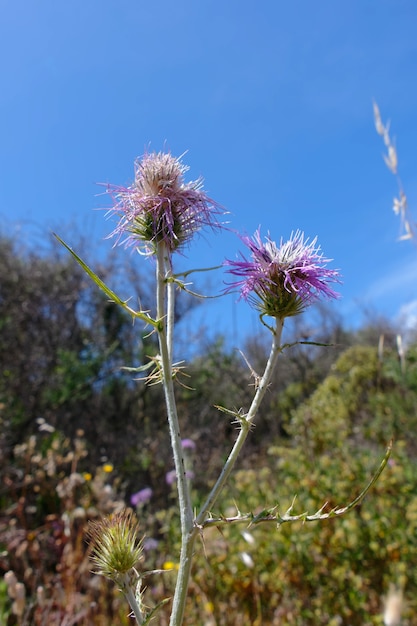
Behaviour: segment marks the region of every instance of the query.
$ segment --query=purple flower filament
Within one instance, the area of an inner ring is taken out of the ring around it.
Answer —
[[[190,241],[194,234],[204,226],[220,227],[215,215],[221,213],[219,205],[209,198],[203,190],[201,179],[188,183],[184,183],[184,173],[190,169],[170,154],[161,152],[146,154],[135,162],[135,180],[133,185],[127,188],[108,185],[107,189],[114,199],[114,206],[109,212],[120,216],[120,221],[110,236],[116,236],[116,244],[123,243],[127,246],[133,245],[138,246],[138,242],[143,242],[147,254],[154,254],[157,243],[163,242],[170,254]]]
[[[267,235],[265,243],[262,243],[259,228],[253,238],[242,236],[242,240],[252,253],[249,261],[242,253],[241,260],[234,261],[228,260],[224,263],[229,266],[228,272],[240,278],[227,286],[226,293],[240,289],[240,297],[248,301],[263,314],[282,319],[298,314],[314,301],[322,297],[337,298],[338,294],[329,286],[328,282],[339,282],[339,272],[324,267],[330,260],[323,257],[315,237],[309,244],[301,231],[296,231],[286,243],[281,240],[279,248]]]

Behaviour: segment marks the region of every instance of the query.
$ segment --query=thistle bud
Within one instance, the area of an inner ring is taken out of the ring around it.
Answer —
[[[142,555],[143,550],[142,539],[138,539],[139,525],[131,509],[126,509],[89,524],[88,535],[93,544],[92,559],[97,569],[97,573],[105,576],[113,580],[117,583],[125,579],[125,575],[135,568]]]

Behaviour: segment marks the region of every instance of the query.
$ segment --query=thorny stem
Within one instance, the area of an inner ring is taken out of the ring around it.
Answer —
[[[173,337],[175,308],[175,290],[176,286],[173,280],[169,280],[166,285],[167,293],[167,316],[166,320],[167,336],[167,341],[168,353],[170,361],[170,369],[172,372],[173,354]]]
[[[181,443],[181,437],[175,400],[172,371],[172,347],[174,316],[174,297],[175,283],[170,280],[172,272],[169,256],[164,245],[160,242],[157,249],[157,313],[159,342],[163,381],[169,428],[176,472],[180,514],[182,543],[181,547],[180,562],[170,622],[170,626],[179,626],[183,620],[186,599],[191,569],[192,553],[196,532],[194,528],[190,493]]]
[[[169,257],[163,244],[159,244],[157,251],[157,310],[158,330],[162,372],[169,427],[176,471],[181,523],[181,534],[182,538],[179,569],[176,584],[170,621],[170,626],[180,626],[183,622],[187,593],[191,571],[193,549],[198,530],[223,489],[232,471],[269,384],[281,349],[281,338],[284,320],[277,319],[273,335],[272,347],[264,373],[259,383],[249,411],[242,421],[242,428],[219,477],[195,521],[194,522],[189,488],[186,473],[174,393],[172,370],[175,283],[171,280],[172,270]]]
[[[226,483],[233,469],[242,448],[249,433],[250,429],[271,379],[279,355],[281,351],[281,339],[284,321],[276,317],[276,323],[275,327],[272,331],[273,339],[270,353],[263,376],[260,380],[252,403],[248,412],[241,420],[241,429],[235,443],[221,472],[219,477],[202,507],[195,521],[196,527],[201,527],[212,507],[215,503]]]
[[[312,522],[326,520],[343,515],[359,505],[376,482],[387,464],[391,454],[393,442],[391,439],[387,447],[385,455],[376,471],[368,483],[358,496],[347,505],[332,508],[329,512],[323,512],[327,505],[327,502],[317,511],[311,515],[307,512],[295,515],[291,515],[295,502],[295,497],[286,512],[282,516],[279,512],[277,505],[270,509],[265,509],[255,516],[251,513],[239,514],[233,517],[226,517],[222,516],[215,518],[210,516],[203,524],[204,528],[211,526],[219,526],[223,524],[238,523],[244,523],[252,525],[258,524],[264,522],[274,522],[279,526],[285,523],[301,521],[304,522]]]
[[[259,383],[251,406],[242,423],[242,428],[234,446],[218,479],[198,517],[194,522],[188,483],[186,477],[184,459],[181,444],[181,439],[175,401],[172,374],[172,350],[174,315],[174,295],[175,284],[170,280],[172,271],[169,258],[162,244],[159,244],[157,255],[157,312],[159,340],[163,378],[169,426],[176,470],[181,522],[181,534],[182,538],[179,568],[170,621],[170,626],[180,626],[183,621],[187,593],[191,572],[193,549],[198,530],[223,488],[235,464],[271,379],[281,348],[281,337],[284,321],[277,319],[273,335],[271,351],[264,373]]]
[[[129,574],[125,574],[125,580],[121,581],[121,585],[122,591],[126,598],[138,624],[139,625],[143,624],[145,618],[140,608],[138,603],[134,592]]]
[[[191,526],[185,525],[186,531],[182,533],[182,539],[180,563],[173,603],[173,607],[170,620],[170,626],[181,626],[183,619],[187,592],[191,571],[193,550],[197,533],[208,512],[220,494],[236,462],[237,458],[249,432],[251,426],[271,379],[281,348],[280,344],[283,325],[283,321],[277,319],[275,329],[273,333],[273,340],[270,355],[263,375],[260,381],[249,411],[242,423],[242,428],[234,446],[218,479],[195,522],[191,521]]]

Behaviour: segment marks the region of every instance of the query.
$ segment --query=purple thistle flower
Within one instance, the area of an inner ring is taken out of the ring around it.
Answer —
[[[339,272],[324,267],[330,260],[323,257],[316,238],[309,243],[301,231],[296,231],[286,243],[281,239],[279,248],[267,235],[265,244],[261,239],[259,227],[253,237],[241,236],[242,240],[251,252],[251,261],[241,254],[242,260],[232,261],[227,259],[224,264],[231,267],[227,271],[240,279],[230,284],[225,291],[228,293],[240,288],[240,297],[248,301],[260,311],[262,315],[267,315],[281,319],[298,314],[313,302],[321,297],[338,298],[339,294],[329,287],[328,282],[340,282]]]
[[[168,485],[172,485],[176,482],[177,478],[175,470],[170,470],[170,471],[166,473],[165,478],[166,482]],[[189,470],[186,470],[185,475],[187,479],[192,480],[195,476],[193,471]]]
[[[143,541],[143,548],[145,552],[147,552],[158,549],[159,541],[155,539],[150,537],[150,538],[145,537]]]
[[[196,445],[194,441],[189,438],[186,438],[181,440],[181,445],[183,449],[189,449],[194,450],[196,447]]]
[[[107,213],[114,213],[120,216],[119,223],[109,237],[116,236],[116,245],[123,242],[126,247],[144,242],[145,254],[154,254],[156,245],[163,242],[170,254],[190,241],[194,234],[206,225],[212,228],[221,227],[215,217],[222,212],[218,204],[209,198],[202,189],[202,178],[189,183],[184,183],[184,174],[190,169],[169,153],[158,152],[146,154],[135,162],[135,181],[129,188],[107,185],[107,192],[111,194],[114,200],[114,207]]]
[[[167,472],[165,476],[166,483],[169,485],[173,485],[176,480],[176,472],[175,470],[171,470]]]
[[[132,506],[142,505],[146,503],[151,499],[153,492],[153,491],[150,487],[146,487],[135,493],[131,495],[130,500],[130,504],[131,502]]]

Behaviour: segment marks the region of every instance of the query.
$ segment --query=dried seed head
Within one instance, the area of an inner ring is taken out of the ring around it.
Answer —
[[[385,132],[385,128],[382,122],[380,114],[379,108],[376,102],[374,102],[373,105],[374,117],[376,130],[379,135],[383,136]]]
[[[397,174],[398,161],[397,154],[396,150],[394,146],[390,144],[388,147],[388,155],[384,155],[384,160],[387,166],[394,175]]]

